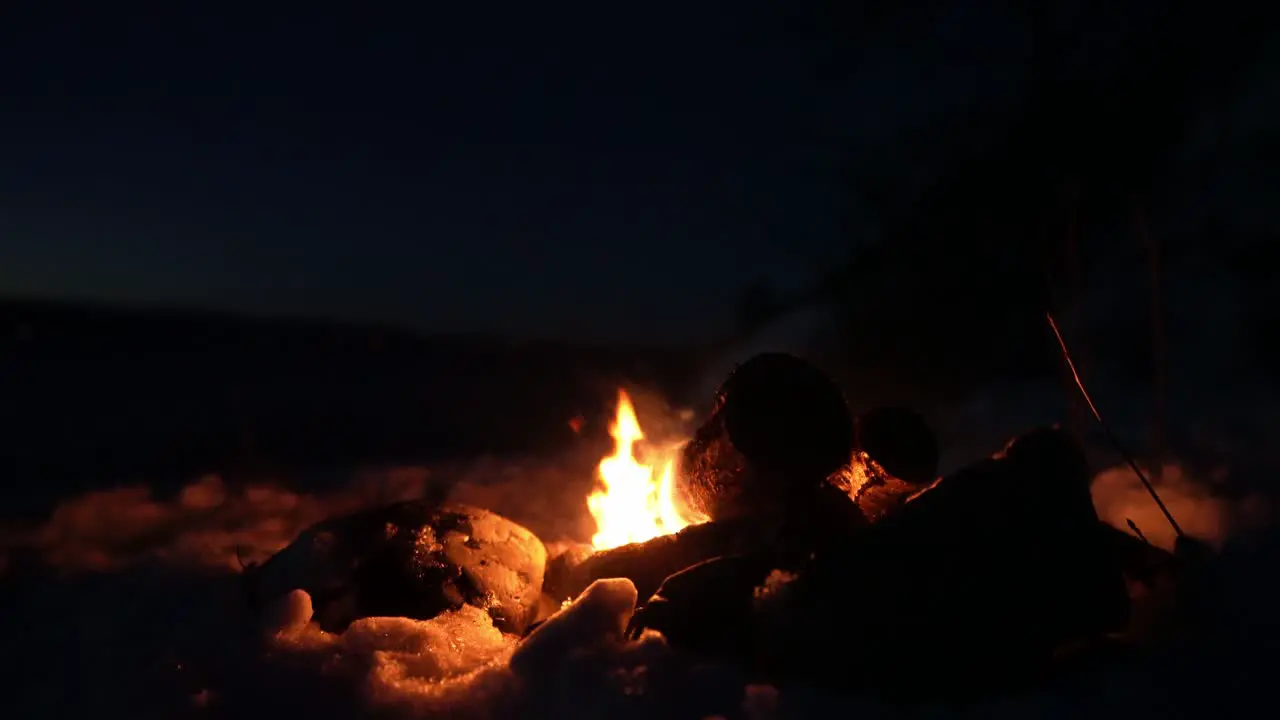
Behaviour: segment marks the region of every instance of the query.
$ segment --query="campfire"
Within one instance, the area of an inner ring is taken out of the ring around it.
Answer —
[[[769,354],[745,362],[722,384],[709,417],[686,443],[649,443],[628,393],[620,390],[612,426],[613,451],[598,463],[596,486],[583,503],[596,524],[590,541],[550,557],[544,540],[516,522],[483,508],[434,499],[408,501],[318,523],[253,573],[255,596],[266,603],[300,589],[312,597],[314,623],[331,634],[378,616],[428,620],[465,613],[486,619],[506,638],[533,640],[541,623],[603,583],[634,588],[629,634],[656,629],[677,649],[742,664],[763,677],[803,674],[808,680],[846,685],[854,679],[882,691],[927,675],[937,687],[960,682],[967,689],[1032,672],[1052,662],[1062,645],[1125,629],[1128,597],[1116,547],[1150,564],[1156,551],[1102,525],[1089,497],[1089,470],[1078,444],[1058,429],[1035,430],[1011,441],[1003,451],[937,479],[937,442],[923,418],[908,410],[875,411],[852,417],[839,387],[811,364],[791,356]],[[838,664],[822,662],[814,643],[858,649]],[[979,664],[967,655],[981,646],[993,660]],[[760,603],[764,596],[775,598],[767,614]],[[775,592],[782,577],[790,590]]]
[[[630,398],[624,390],[619,390],[616,415],[609,431],[614,441],[614,453],[600,461],[598,468],[600,487],[588,496],[587,504],[597,528],[591,542],[595,550],[607,550],[628,544],[644,542],[660,536],[672,534],[692,525],[706,522],[708,517],[690,508],[685,499],[677,497],[676,482],[677,455],[682,442],[661,448],[650,447],[643,462],[637,458],[637,445],[646,439]]]

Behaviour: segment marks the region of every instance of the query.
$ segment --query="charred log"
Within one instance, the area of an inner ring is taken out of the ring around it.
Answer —
[[[845,687],[855,683],[919,696],[925,690],[953,698],[1003,689],[1053,668],[1060,648],[1126,628],[1129,599],[1115,550],[1116,537],[1098,518],[1088,494],[1090,475],[1079,446],[1064,433],[1052,428],[1017,438],[1001,453],[941,480],[882,522],[819,546],[813,560],[764,611],[752,602],[763,577],[776,567],[766,552],[699,564],[669,578],[635,622],[662,630],[672,644],[702,654],[733,655],[757,663],[754,670],[778,681],[791,673]],[[834,665],[825,657],[832,644],[858,650]]]
[[[1042,515],[1001,524],[1002,544],[983,555],[963,539],[964,552],[952,553],[943,535],[928,539],[869,531],[856,547],[867,552],[857,565],[836,566],[829,556],[799,580],[775,569],[762,554],[717,558],[694,565],[668,578],[632,620],[632,636],[647,628],[661,631],[672,645],[700,656],[742,663],[774,681],[795,674],[840,685],[859,685],[917,701],[931,698],[950,701],[1015,690],[1020,685],[1130,659],[1137,648],[1108,634],[1123,629],[1125,605],[1117,565],[1130,577],[1184,575],[1180,558],[1098,521],[1080,518],[1076,534],[1062,538],[1066,553],[1081,556],[1064,564],[1043,537],[1010,534],[1018,525],[1044,521]],[[977,494],[976,489],[999,491],[1026,484],[1029,460],[1070,460],[1069,446],[1035,434],[1012,445],[1006,453],[949,478],[945,492],[956,494],[945,502],[965,524],[987,522],[1003,510]],[[915,517],[943,520],[944,504],[912,506],[917,515],[895,532],[919,532]],[[823,647],[835,643],[858,648],[835,666],[821,662]],[[908,557],[931,543],[937,560],[927,564]],[[1073,602],[1079,616],[1064,623],[1059,610]],[[1047,552],[1040,565],[1028,559],[1029,554]],[[1047,623],[1053,635],[1046,637],[1035,633]],[[942,568],[955,564],[960,571],[947,576]],[[1073,522],[1048,522],[1060,531]],[[891,569],[887,572],[879,559],[888,556]],[[1026,636],[1031,642],[1010,641],[1010,636]],[[776,574],[783,589],[770,588]],[[1025,541],[1030,551],[1012,550]],[[970,632],[966,623],[982,623]]]
[[[883,668],[911,668],[940,682],[982,683],[979,675],[1017,676],[1050,659],[1055,649],[1072,640],[1123,630],[1128,620],[1129,601],[1123,575],[1089,496],[1090,474],[1079,446],[1061,430],[1045,429],[1017,438],[1001,453],[945,478],[839,552],[819,557],[806,586],[805,603],[816,603],[811,613],[829,615],[838,611],[831,604],[853,601],[876,621],[851,625],[846,640],[867,649],[865,672],[888,684],[895,678],[879,676]],[[986,664],[975,663],[975,648],[982,648]]]
[[[667,578],[646,604],[633,615],[628,631],[629,637],[636,638],[644,629],[654,629],[677,641],[682,648],[706,658],[748,663],[755,647],[751,630],[755,589],[762,584],[773,570],[772,564],[765,555],[758,553],[710,559],[691,566]]]
[[[715,520],[765,509],[812,490],[849,459],[853,446],[853,423],[841,389],[817,367],[793,355],[768,353],[753,357],[735,369],[718,390],[711,415],[683,451],[681,467],[686,492]]]
[[[858,448],[891,475],[909,484],[922,485],[934,481],[938,470],[939,450],[936,435],[922,415],[910,409],[895,407],[878,407],[861,414],[856,420],[856,443]]]

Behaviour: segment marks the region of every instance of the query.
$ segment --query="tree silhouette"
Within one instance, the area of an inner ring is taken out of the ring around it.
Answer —
[[[1005,61],[1023,64],[1028,82],[1021,104],[993,109],[943,130],[961,141],[978,122],[1000,128],[997,142],[968,157],[959,151],[922,191],[906,196],[851,162],[840,178],[852,206],[879,212],[880,241],[870,247],[863,237],[848,237],[848,261],[822,270],[812,288],[775,305],[777,313],[810,302],[831,302],[841,309],[852,360],[871,385],[894,373],[937,385],[964,384],[1055,368],[1043,323],[1044,310],[1068,304],[1088,284],[1091,268],[1107,253],[1117,227],[1131,233],[1135,214],[1169,196],[1168,171],[1192,124],[1207,106],[1230,98],[1270,32],[1248,4],[1218,3],[1210,14],[1202,5],[1173,3],[997,2],[1027,29],[1032,40],[1030,56]],[[862,4],[859,17],[872,17],[886,27],[900,14],[926,18],[940,3]],[[847,142],[832,138],[832,153],[848,153]],[[1137,242],[1130,242],[1135,262],[1142,261]]]

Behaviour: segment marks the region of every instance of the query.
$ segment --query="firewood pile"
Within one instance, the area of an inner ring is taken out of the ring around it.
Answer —
[[[467,604],[485,609],[501,631],[521,636],[599,578],[629,578],[641,599],[627,632],[659,631],[671,645],[696,657],[734,663],[768,682],[792,680],[920,698],[931,693],[950,698],[993,692],[1052,677],[1067,657],[1116,657],[1131,614],[1129,583],[1152,584],[1179,572],[1174,556],[1100,522],[1089,493],[1091,473],[1079,444],[1059,428],[1037,428],[1015,438],[996,454],[937,479],[938,443],[927,423],[910,409],[883,408],[852,418],[839,387],[811,364],[789,355],[764,354],[739,366],[722,384],[709,417],[682,451],[679,483],[711,520],[641,543],[595,552],[578,548],[549,559],[544,542],[522,526],[486,510],[434,499],[404,502],[318,523],[270,560],[245,572],[252,598],[262,605],[297,588],[312,595],[316,623],[336,633],[358,618],[387,615],[426,619]]]

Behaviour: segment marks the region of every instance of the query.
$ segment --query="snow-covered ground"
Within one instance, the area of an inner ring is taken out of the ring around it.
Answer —
[[[585,504],[595,453],[556,462],[481,462],[435,471],[403,468],[358,474],[347,489],[311,496],[276,485],[230,488],[215,477],[200,478],[172,499],[152,498],[144,487],[106,491],[67,499],[39,530],[7,540],[3,583],[4,717],[280,717],[547,717],[798,717],[974,714],[993,717],[1111,715],[1163,718],[1231,713],[1267,696],[1272,652],[1280,647],[1274,613],[1280,590],[1273,574],[1280,544],[1255,532],[1260,521],[1249,501],[1213,498],[1206,483],[1169,468],[1160,478],[1167,501],[1187,529],[1220,545],[1232,611],[1211,634],[1215,644],[1168,648],[1151,664],[1080,680],[1078,685],[961,712],[945,708],[889,709],[870,699],[841,697],[800,687],[751,686],[727,668],[699,667],[676,655],[656,634],[628,643],[614,637],[636,600],[628,581],[601,584],[522,644],[497,632],[482,613],[462,612],[424,623],[395,619],[365,621],[334,637],[306,624],[310,600],[300,592],[262,616],[251,616],[244,605],[237,572],[241,560],[258,559],[287,543],[300,528],[328,514],[420,493],[428,483],[445,483],[459,499],[492,508],[525,524],[546,539],[582,539],[591,529]],[[1121,468],[1099,474],[1094,493],[1104,517],[1115,524],[1133,516],[1158,543],[1167,539],[1135,479]],[[33,556],[59,572],[34,574],[28,565]],[[830,648],[833,663],[846,649]]]
[[[338,637],[307,626],[309,599],[298,594],[264,617],[249,616],[238,574],[241,561],[259,560],[288,543],[303,527],[331,514],[421,494],[428,485],[448,487],[456,499],[497,511],[528,527],[548,542],[586,539],[593,530],[585,504],[595,464],[606,448],[584,438],[581,453],[553,460],[483,459],[450,467],[381,469],[355,473],[344,488],[304,476],[243,487],[212,476],[194,480],[173,497],[160,497],[143,485],[64,498],[48,521],[36,528],[0,532],[0,611],[5,687],[0,696],[0,715],[6,718],[125,717],[333,718],[418,716],[519,718],[933,716],[964,714],[991,717],[1114,715],[1167,718],[1266,712],[1280,637],[1275,608],[1280,607],[1280,537],[1273,533],[1274,419],[1280,393],[1235,363],[1243,354],[1221,319],[1232,315],[1230,307],[1198,315],[1206,306],[1189,300],[1191,308],[1170,310],[1178,330],[1171,342],[1167,425],[1176,452],[1155,476],[1167,504],[1186,530],[1218,547],[1226,611],[1206,619],[1204,638],[1165,647],[1148,663],[1081,679],[1074,685],[971,709],[885,707],[868,698],[839,697],[805,688],[751,686],[729,669],[694,666],[652,635],[627,644],[613,635],[632,608],[634,589],[626,582],[600,585],[523,644],[498,633],[482,615],[464,612],[424,623],[392,619],[359,623]],[[929,412],[944,446],[944,470],[993,451],[1015,432],[1065,418],[1068,393],[1051,382],[991,388],[963,404]],[[1173,535],[1133,474],[1097,435],[1087,438],[1096,468],[1094,496],[1102,518],[1119,528],[1132,518],[1154,543],[1170,547]],[[1106,353],[1094,352],[1088,386],[1113,426],[1141,457],[1151,392],[1107,367]],[[1144,322],[1137,299],[1107,296],[1062,321],[1071,341],[1102,316]],[[802,351],[814,324],[805,316],[730,356],[776,349]],[[662,436],[688,422],[656,399],[634,394],[644,427]],[[1171,268],[1170,286],[1204,280],[1203,268]],[[739,357],[726,357],[723,366],[708,369],[709,389]],[[1156,612],[1139,604],[1138,622],[1152,621]],[[848,648],[830,648],[832,663]]]

